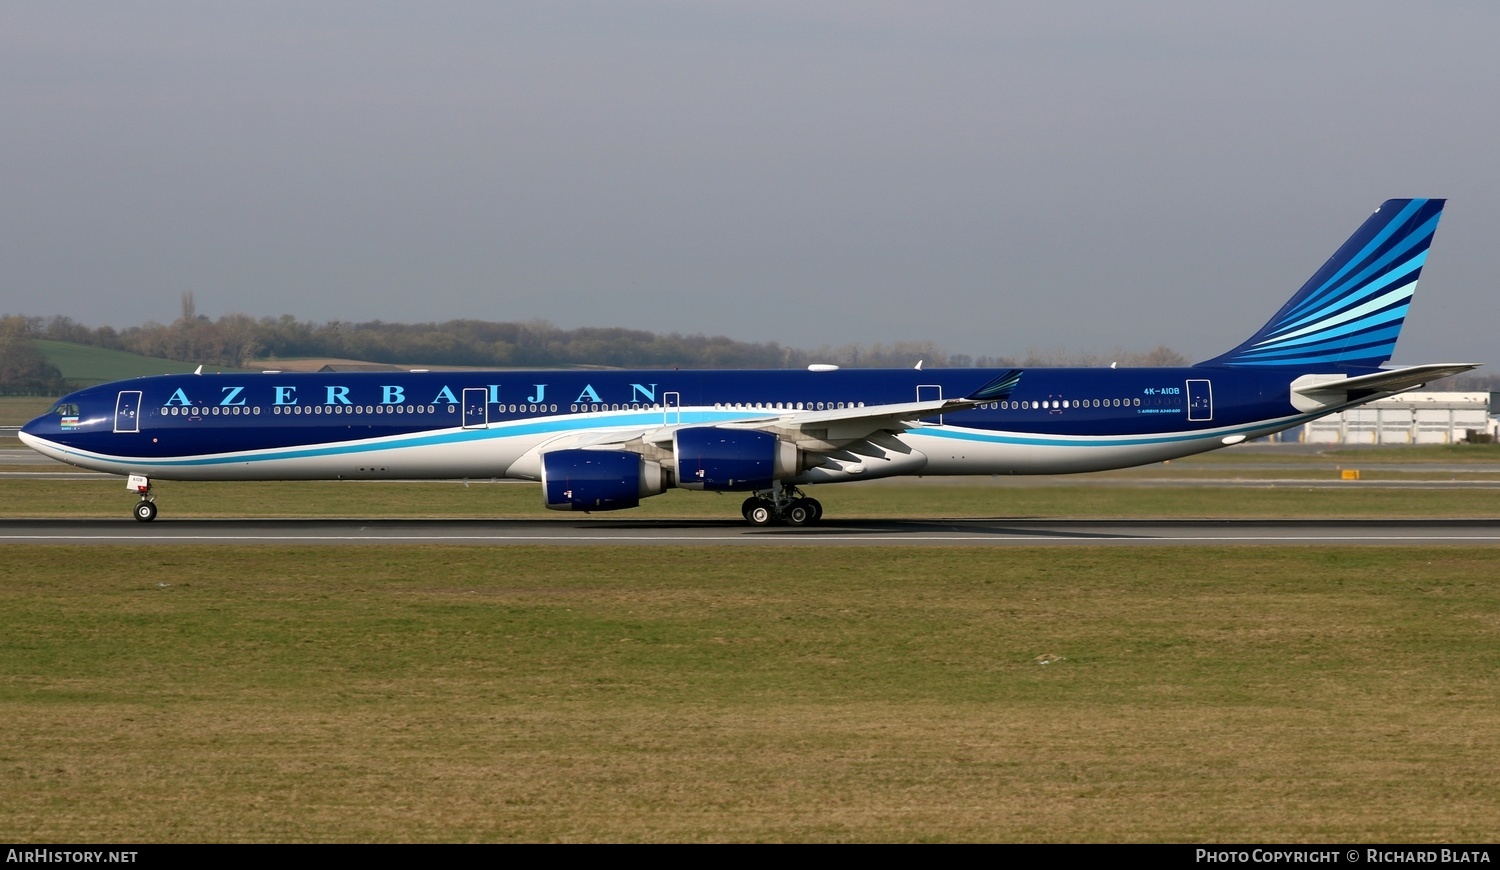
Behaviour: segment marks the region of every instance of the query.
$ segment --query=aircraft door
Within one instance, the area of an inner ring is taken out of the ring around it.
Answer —
[[[135,433],[140,431],[139,422],[139,412],[142,395],[141,391],[122,391],[118,393],[114,427],[114,433]]]
[[[1186,381],[1188,404],[1188,421],[1211,421],[1213,417],[1211,382],[1206,379],[1190,379]]]
[[[941,385],[920,385],[916,387],[917,395],[916,401],[920,402],[941,400],[943,397]],[[943,415],[938,415],[934,418],[928,418],[928,422],[938,425],[943,425]]]
[[[463,390],[462,425],[465,429],[487,428],[488,422],[488,391],[484,388],[466,388]]]
[[[664,425],[672,425],[679,424],[681,420],[680,393],[676,392],[667,392],[663,394]]]

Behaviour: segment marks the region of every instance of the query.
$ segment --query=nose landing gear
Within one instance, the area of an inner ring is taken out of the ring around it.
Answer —
[[[158,513],[152,488],[148,477],[140,475],[131,475],[127,482],[127,490],[139,494],[139,500],[132,511],[136,520],[142,522],[149,522],[155,519]]]
[[[157,516],[157,508],[153,501],[145,500],[141,500],[134,508],[134,515],[137,520],[143,522],[150,522]]]

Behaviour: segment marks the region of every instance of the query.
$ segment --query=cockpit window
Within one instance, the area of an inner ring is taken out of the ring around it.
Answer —
[[[61,402],[54,408],[53,413],[62,416],[79,416],[79,409],[77,403]]]

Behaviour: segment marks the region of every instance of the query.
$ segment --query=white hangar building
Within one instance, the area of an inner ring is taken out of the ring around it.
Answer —
[[[1409,392],[1316,420],[1304,426],[1301,440],[1310,443],[1385,444],[1434,444],[1457,443],[1467,440],[1469,431],[1495,436],[1496,426],[1491,417],[1491,392]]]

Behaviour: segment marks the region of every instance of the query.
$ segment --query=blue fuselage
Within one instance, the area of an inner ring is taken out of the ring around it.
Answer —
[[[88,468],[171,479],[300,479],[536,476],[526,456],[557,442],[617,431],[689,425],[724,425],[817,411],[968,397],[1002,372],[976,369],[822,371],[616,371],[592,370],[180,375],[143,378],[87,388],[66,396],[54,411],[24,426],[26,442],[53,457]],[[1006,397],[954,413],[923,418],[922,425],[898,436],[926,456],[922,474],[1059,473],[1121,467],[1196,453],[1297,425],[1314,416],[1292,407],[1289,386],[1300,370],[1199,367],[1026,369]]]

